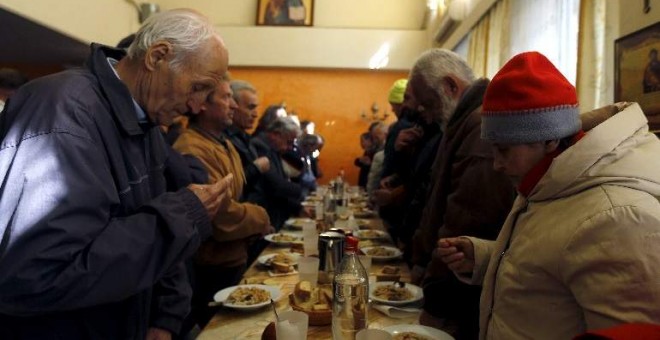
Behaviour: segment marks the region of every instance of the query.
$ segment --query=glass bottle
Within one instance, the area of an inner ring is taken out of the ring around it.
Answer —
[[[368,275],[364,267],[359,260],[358,253],[358,239],[354,237],[350,236],[346,238],[345,249],[345,254],[335,274],[333,281],[333,287],[332,332],[334,340],[354,340],[357,333],[361,330],[367,328],[368,318],[367,314],[368,308],[369,288]]]

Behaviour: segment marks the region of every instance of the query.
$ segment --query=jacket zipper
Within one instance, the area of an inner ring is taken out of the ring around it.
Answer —
[[[496,287],[498,272],[502,261],[511,244],[513,233],[517,224],[518,219],[521,214],[527,211],[529,204],[529,200],[525,198],[525,205],[520,209],[516,212],[516,216],[513,220],[509,237],[506,244],[504,248],[499,255],[497,265],[494,272],[492,285],[493,285],[490,308],[489,307],[488,321],[485,326],[484,334],[484,338],[487,338],[488,329],[492,318],[494,308]]]

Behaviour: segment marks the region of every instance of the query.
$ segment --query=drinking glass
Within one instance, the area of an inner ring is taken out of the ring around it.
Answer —
[[[298,263],[298,267],[299,277],[300,281],[309,281],[313,286],[317,286],[319,267],[319,257],[312,257],[306,256],[299,258]]]
[[[279,319],[276,323],[276,340],[303,340],[307,339],[308,321],[308,314],[298,311],[287,311],[279,313]]]
[[[314,229],[314,234],[305,235],[303,240],[304,254],[305,256],[318,255],[318,244],[319,236]]]

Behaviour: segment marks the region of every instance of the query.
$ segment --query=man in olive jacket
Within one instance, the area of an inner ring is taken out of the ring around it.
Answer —
[[[200,160],[209,174],[209,183],[215,183],[229,174],[234,174],[230,185],[232,196],[227,205],[221,207],[212,222],[213,228],[212,237],[203,242],[194,259],[195,281],[193,300],[193,311],[200,325],[206,324],[215,313],[215,309],[210,309],[207,305],[217,291],[238,283],[247,267],[248,247],[250,243],[271,231],[269,216],[265,209],[255,204],[239,201],[246,179],[240,157],[236,149],[223,132],[232,124],[233,111],[237,108],[231,94],[229,79],[225,77],[199,113],[192,115],[188,129],[184,130],[173,147],[182,154],[191,155]]]

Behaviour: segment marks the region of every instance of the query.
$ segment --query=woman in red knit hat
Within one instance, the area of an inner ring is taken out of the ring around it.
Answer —
[[[590,329],[609,328],[626,322],[660,323],[660,201],[660,140],[648,130],[648,121],[637,103],[620,103],[580,116],[575,89],[546,57],[534,51],[516,55],[498,72],[489,85],[484,98],[482,118],[482,138],[492,144],[494,152],[494,168],[508,175],[517,186],[518,196],[497,240],[489,241],[468,237],[441,239],[436,252],[462,280],[483,285],[480,310],[480,339],[569,339]]]

